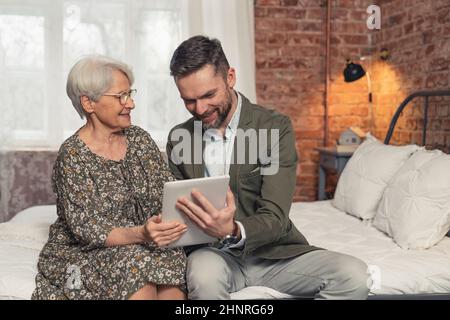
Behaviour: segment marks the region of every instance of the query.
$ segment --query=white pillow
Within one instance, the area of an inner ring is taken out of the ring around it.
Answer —
[[[353,155],[349,160],[339,179],[334,198],[333,203],[335,207],[352,215],[364,219],[372,219],[375,215],[380,201],[387,184],[397,171],[410,156],[414,152],[421,148],[416,145],[398,146],[385,145],[369,134],[368,133],[366,141],[361,144],[355,151]]]
[[[375,227],[393,237],[397,244],[404,249],[426,249],[431,247],[441,240],[450,229],[450,155],[445,154],[438,150],[431,151],[421,150],[413,154],[390,182],[384,194],[373,223]]]

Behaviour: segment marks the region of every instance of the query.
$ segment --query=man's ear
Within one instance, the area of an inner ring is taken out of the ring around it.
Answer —
[[[236,72],[234,68],[230,67],[227,74],[227,84],[229,88],[233,88],[236,83]]]
[[[85,113],[88,114],[90,114],[94,112],[95,102],[92,101],[89,97],[85,96],[81,96],[80,99],[81,104]]]

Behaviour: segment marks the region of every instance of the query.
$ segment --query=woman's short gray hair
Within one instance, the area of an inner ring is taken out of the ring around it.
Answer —
[[[82,58],[73,66],[69,73],[66,87],[66,91],[73,105],[80,116],[83,119],[85,115],[81,102],[81,97],[85,96],[94,101],[98,101],[102,95],[111,87],[113,79],[112,74],[113,70],[123,71],[132,86],[134,78],[131,68],[126,64],[117,60],[105,56],[95,55],[91,55]]]

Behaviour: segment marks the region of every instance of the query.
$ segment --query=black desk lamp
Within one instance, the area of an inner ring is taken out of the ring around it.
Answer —
[[[354,63],[350,60],[347,60],[347,65],[343,73],[345,82],[353,82],[358,80],[367,75],[368,87],[369,94],[368,96],[369,102],[370,124],[369,123],[370,128],[370,132],[372,132],[373,128],[373,120],[374,116],[373,115],[372,98],[371,81],[369,72],[366,72],[362,66],[360,64]],[[360,59],[363,60],[363,58]]]
[[[369,102],[372,102],[371,81],[369,73],[365,71],[361,65],[359,64],[354,63],[349,60],[347,60],[347,65],[343,72],[344,76],[345,82],[353,82],[358,80],[367,74],[368,84],[369,98]]]

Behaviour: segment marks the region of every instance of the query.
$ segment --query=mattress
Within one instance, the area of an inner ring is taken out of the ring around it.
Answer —
[[[0,224],[0,299],[30,299],[32,293],[35,287],[35,278],[37,271],[37,263],[40,251],[47,240],[48,236],[49,227],[56,219],[56,206],[36,206],[22,211],[13,218],[9,222]]]
[[[338,210],[331,205],[331,201],[319,201],[308,203],[293,203],[290,217],[299,230],[303,233],[310,243],[323,248],[356,256],[367,263],[374,283],[371,289],[371,295],[445,293],[450,292],[450,238],[446,237],[435,246],[427,250],[403,250],[388,237],[371,226],[362,222],[358,219]],[[56,206],[36,206],[22,211],[7,223],[0,224],[0,299],[30,299],[35,286],[34,278],[37,272],[36,266],[40,250],[47,240],[49,226],[56,218]],[[296,298],[261,286],[247,288],[231,294],[233,299],[263,299]]]
[[[327,249],[352,255],[361,259],[368,265],[374,283],[371,289],[371,295],[414,294],[441,293],[450,293],[450,237],[445,237],[436,245],[426,250],[403,250],[389,237],[375,228],[369,223],[364,223],[356,217],[347,214],[333,207],[330,201],[318,201],[309,203],[297,203],[293,204],[290,214],[292,221],[305,236],[311,244]]]

